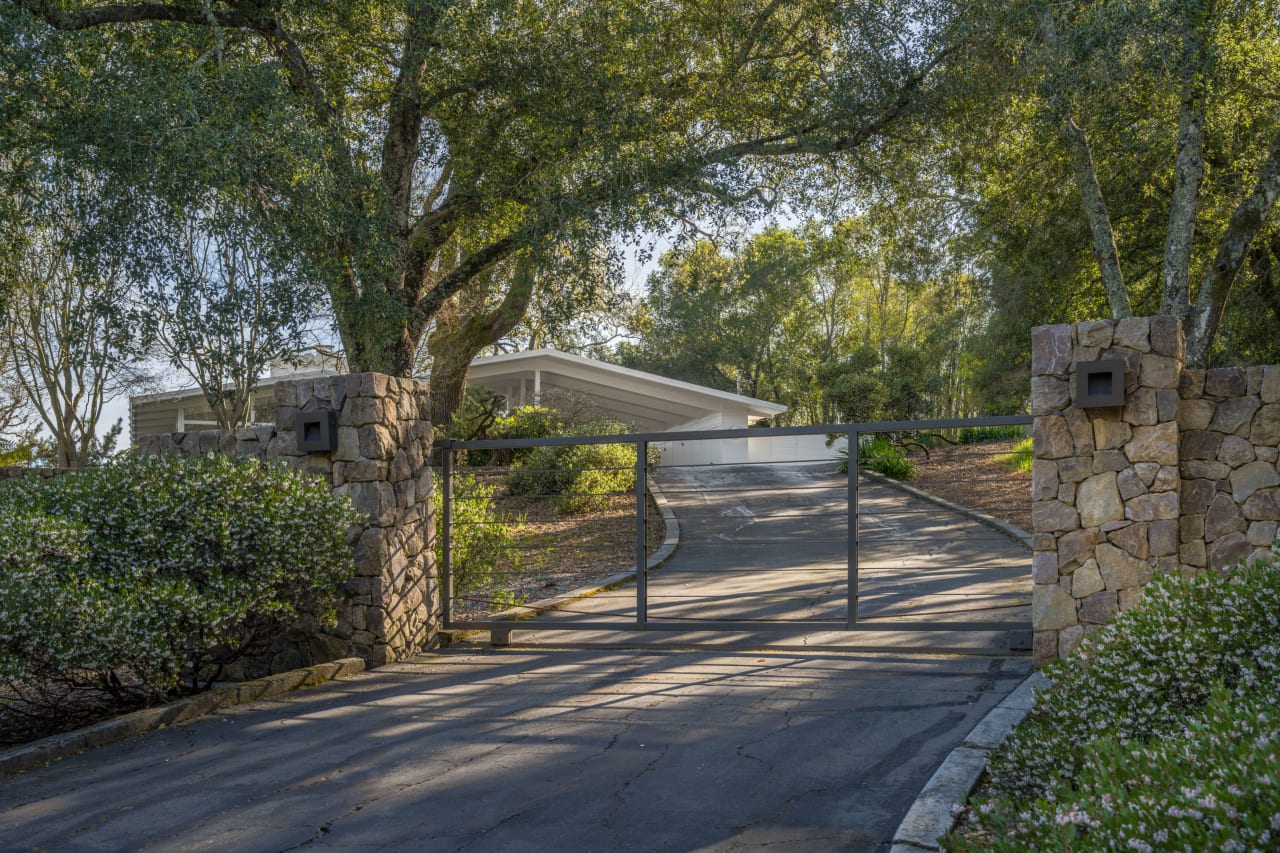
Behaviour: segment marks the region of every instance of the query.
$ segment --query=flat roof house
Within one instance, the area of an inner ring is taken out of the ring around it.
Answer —
[[[541,349],[474,359],[468,375],[468,385],[488,389],[504,397],[510,406],[544,404],[563,409],[571,406],[588,409],[593,416],[607,416],[635,424],[642,431],[686,431],[743,428],[786,411],[786,406],[550,349]],[[827,448],[822,435],[663,443],[663,461],[669,464],[719,464],[833,457],[836,448]],[[212,415],[198,387],[133,397],[130,402],[130,435],[134,443],[139,435],[217,428]],[[276,374],[263,378],[255,393],[251,420],[256,423],[274,423],[274,385],[279,381],[327,375],[329,371]]]

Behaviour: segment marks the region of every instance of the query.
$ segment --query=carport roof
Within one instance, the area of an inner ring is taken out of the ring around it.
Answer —
[[[592,396],[604,408],[615,410],[622,417],[644,425],[668,428],[726,411],[745,411],[748,423],[786,412],[786,406],[551,349],[540,349],[474,359],[469,370],[468,385],[483,386],[500,393],[524,380],[527,385],[539,373],[541,389],[559,388]]]
[[[590,397],[601,410],[646,429],[665,430],[717,415],[744,416],[748,424],[786,411],[786,406],[550,349],[541,349],[474,359],[469,371],[468,384],[511,395],[518,392],[523,378],[527,401],[532,403],[536,385],[545,393],[560,389]],[[180,409],[186,409],[187,422],[207,425],[211,416],[199,388],[187,388],[132,397],[130,416],[131,436],[178,430]],[[258,415],[269,423],[274,402],[269,388],[281,380],[316,378],[333,374],[323,370],[263,377],[258,384]],[[520,398],[512,396],[512,403],[520,403]]]

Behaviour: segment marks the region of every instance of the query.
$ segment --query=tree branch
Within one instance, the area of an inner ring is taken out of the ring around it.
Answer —
[[[1204,38],[1200,28],[1193,23],[1185,41],[1183,61],[1183,91],[1179,114],[1179,126],[1175,158],[1175,180],[1170,208],[1163,268],[1162,313],[1174,315],[1185,321],[1191,312],[1189,265],[1201,187],[1205,174],[1203,155],[1205,114],[1206,75],[1201,66],[1205,59]]]
[[[465,287],[472,278],[493,264],[514,252],[519,245],[519,238],[515,235],[509,235],[469,255],[424,295],[413,308],[410,324],[410,333],[419,338],[431,319],[450,297]]]
[[[1202,280],[1191,320],[1191,328],[1187,343],[1187,362],[1189,366],[1202,368],[1207,366],[1211,342],[1216,334],[1228,296],[1253,241],[1266,223],[1280,195],[1280,134],[1277,134],[1253,190],[1236,208],[1220,241],[1214,262]]]
[[[158,2],[101,5],[68,12],[49,0],[19,0],[20,5],[39,16],[55,29],[73,31],[117,24],[148,22],[172,22],[205,27],[213,25],[253,31],[262,36],[285,67],[290,86],[298,94],[308,99],[318,118],[327,123],[337,119],[340,112],[328,99],[314,78],[297,42],[282,26],[274,15],[260,16],[232,9],[217,9],[200,6],[184,6]]]
[[[1118,256],[1118,251],[1104,196],[1100,186],[1086,133],[1069,115],[1063,121],[1060,131],[1070,150],[1075,178],[1092,236],[1092,249],[1098,264],[1112,317],[1117,319],[1133,316]]]

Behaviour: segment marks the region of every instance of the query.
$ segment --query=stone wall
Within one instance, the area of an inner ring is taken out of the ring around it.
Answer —
[[[1181,325],[1174,317],[1160,316],[1039,327],[1033,330],[1032,400],[1034,455],[1032,478],[1034,542],[1032,615],[1035,659],[1040,662],[1070,653],[1087,633],[1139,602],[1146,584],[1155,573],[1217,569],[1238,558],[1266,554],[1280,520],[1280,474],[1276,466],[1280,443],[1280,367],[1229,368],[1204,371],[1184,370],[1185,348]],[[1125,364],[1125,405],[1084,409],[1075,404],[1077,362],[1117,359]]]
[[[1280,443],[1280,366],[1182,371],[1178,420],[1182,436],[1180,448],[1182,484],[1180,531],[1181,539],[1180,559],[1183,570],[1189,574],[1206,568],[1216,570],[1239,558],[1268,556],[1280,519],[1280,472],[1277,468]]]
[[[366,520],[353,535],[355,557],[352,578],[343,585],[336,626],[321,626],[313,618],[305,617],[274,644],[268,660],[255,662],[243,675],[253,676],[263,669],[278,671],[354,655],[375,665],[400,659],[420,649],[438,629],[439,596],[430,542],[433,519],[430,506],[433,485],[429,459],[432,436],[427,384],[373,373],[277,382],[275,387],[276,425],[228,431],[214,430],[139,437],[139,448],[146,453],[189,455],[217,452],[239,457],[279,460],[296,469],[325,479],[337,494],[347,494]],[[327,409],[338,411],[337,450],[331,453],[306,453],[298,451],[294,423],[296,413]]]
[[[0,480],[15,479],[28,476],[36,476],[47,479],[59,476],[76,469],[47,467],[43,468],[21,467],[0,467]]]

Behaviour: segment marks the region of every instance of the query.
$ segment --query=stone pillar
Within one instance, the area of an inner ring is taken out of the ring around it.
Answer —
[[[1032,401],[1034,453],[1032,484],[1034,538],[1032,615],[1035,659],[1038,663],[1072,652],[1086,633],[1139,601],[1143,587],[1154,572],[1175,571],[1179,565],[1179,381],[1185,353],[1181,324],[1170,316],[1038,327],[1032,330]],[[1083,409],[1075,406],[1075,364],[1100,359],[1117,359],[1125,362],[1125,405],[1116,407]]]
[[[375,665],[400,659],[420,649],[438,627],[439,599],[431,541],[433,516],[430,511],[433,482],[429,461],[432,434],[427,384],[374,373],[282,381],[275,385],[275,426],[139,437],[142,452],[188,455],[217,451],[230,455],[283,461],[289,466],[324,479],[336,493],[348,495],[365,521],[353,532],[354,562],[352,577],[343,585],[336,626],[322,626],[306,616],[274,645],[269,664],[256,663],[255,669],[283,670],[347,656],[358,656]],[[331,453],[298,452],[294,424],[296,413],[326,409],[338,411],[337,450]]]

